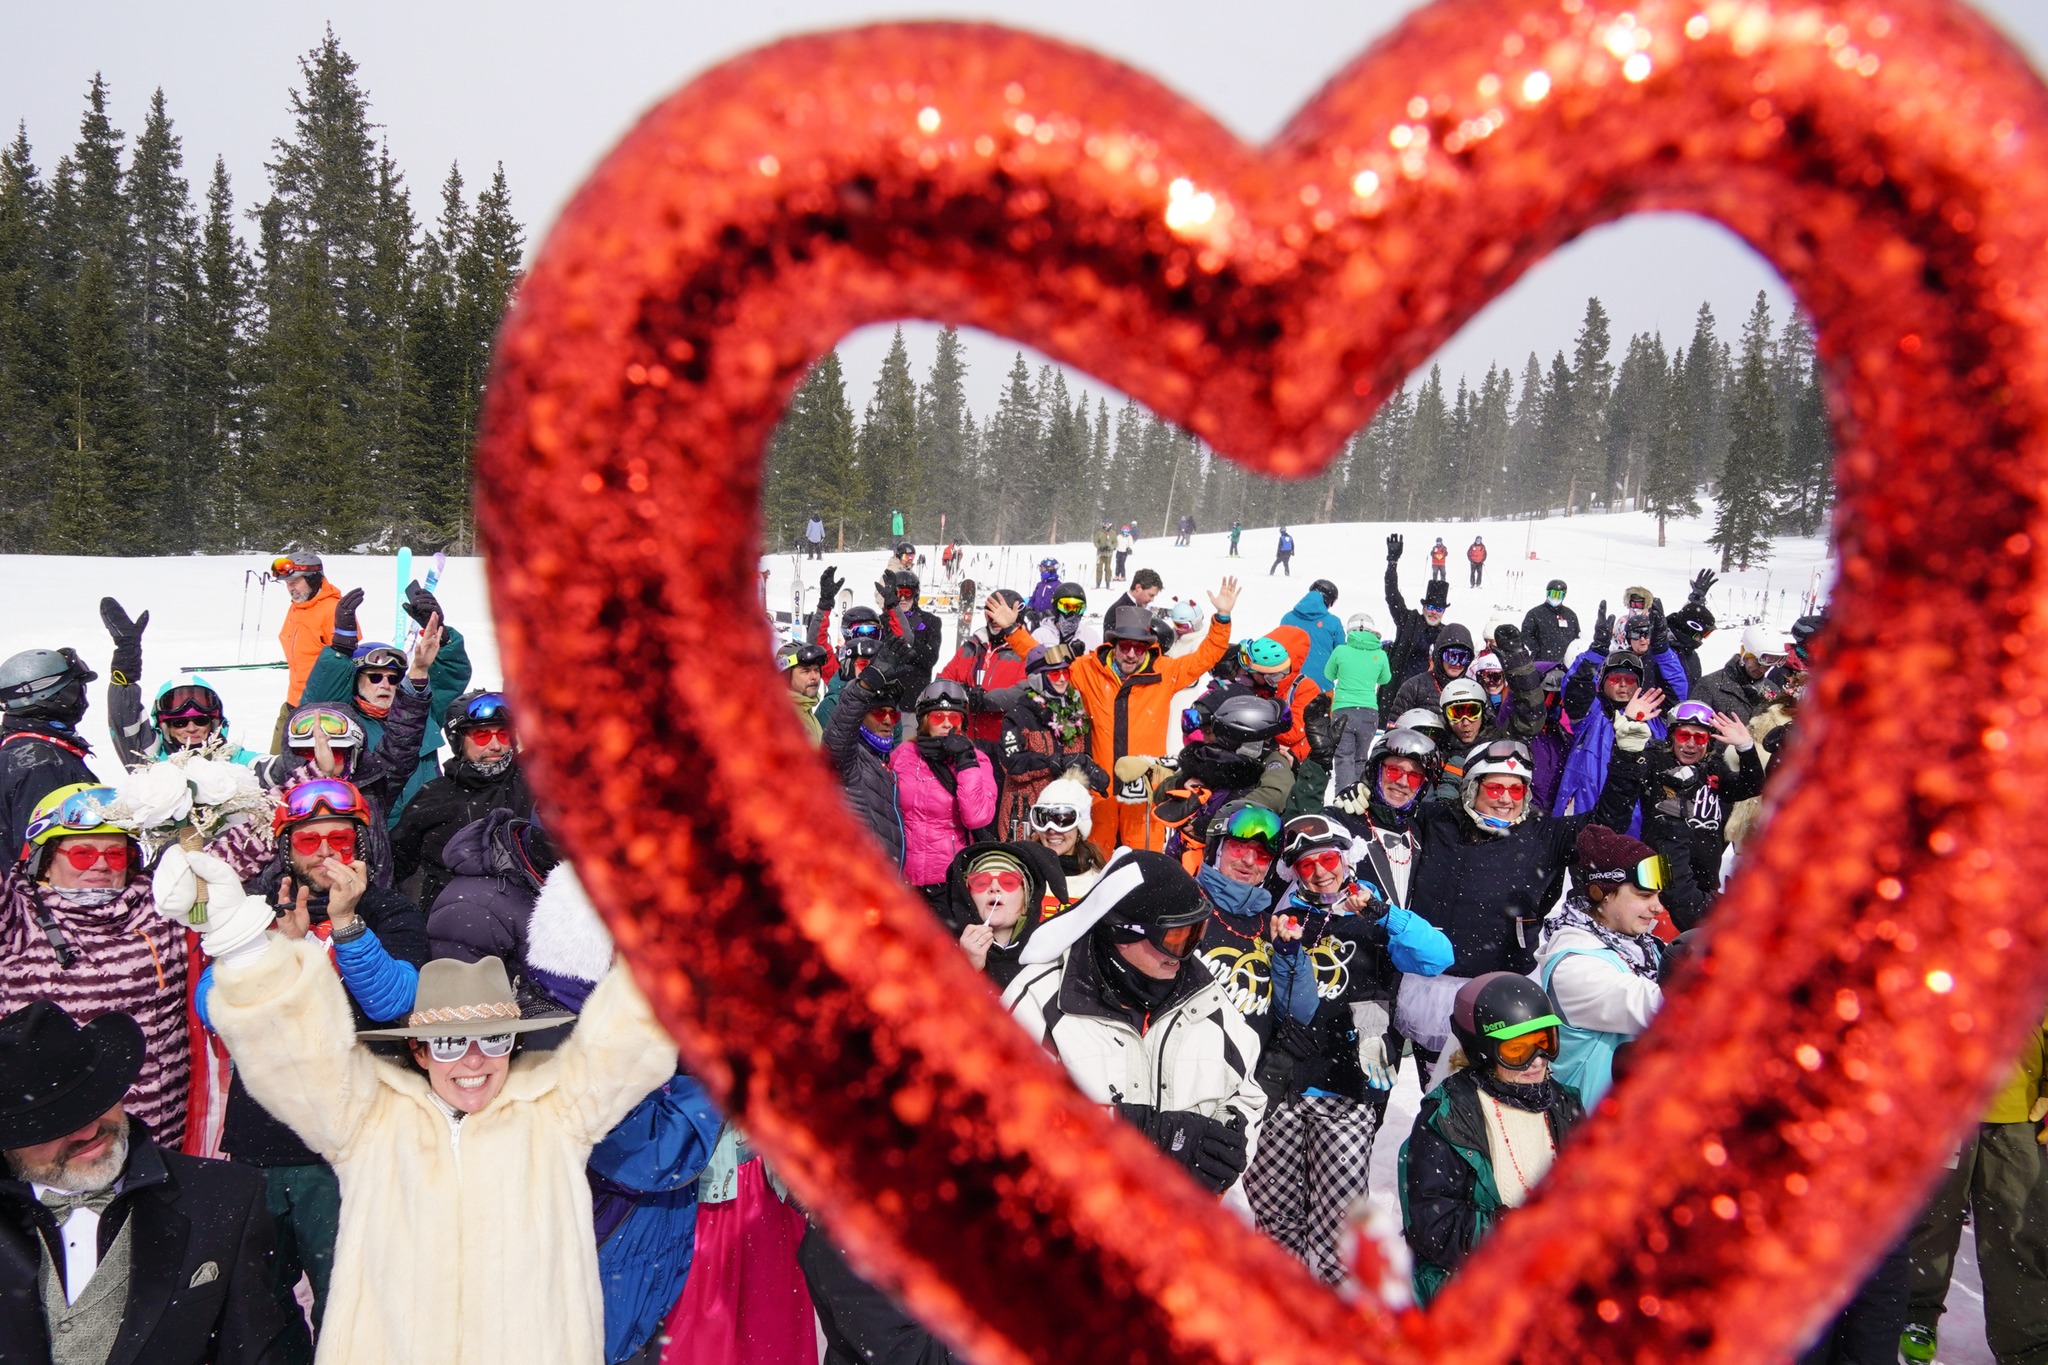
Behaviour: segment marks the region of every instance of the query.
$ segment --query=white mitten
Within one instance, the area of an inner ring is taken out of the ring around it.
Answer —
[[[201,934],[201,947],[214,959],[256,940],[267,930],[275,914],[260,898],[248,896],[230,867],[218,857],[204,851],[188,852],[175,844],[165,851],[152,881],[157,912]],[[201,881],[205,883],[207,899],[205,920],[196,926],[190,922]]]
[[[1653,733],[1647,721],[1633,719],[1624,714],[1618,714],[1613,722],[1616,747],[1626,752],[1639,753],[1645,748]]]
[[[1393,1064],[1385,1038],[1391,1021],[1386,1004],[1367,1001],[1351,1004],[1352,1019],[1359,1035],[1358,1056],[1367,1084],[1375,1090],[1391,1090],[1394,1081]]]

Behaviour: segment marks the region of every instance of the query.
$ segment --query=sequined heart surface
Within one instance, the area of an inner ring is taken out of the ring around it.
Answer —
[[[900,25],[801,38],[725,63],[657,106],[596,171],[548,238],[502,335],[479,460],[479,514],[504,652],[547,809],[681,1048],[809,1206],[925,1318],[983,1361],[1765,1361],[1817,1323],[1909,1219],[1958,1131],[1979,1111],[2048,987],[2048,858],[2034,789],[2047,766],[2048,594],[2043,593],[2048,94],[2022,60],[1966,8],[1939,0],[1824,4],[1777,0],[1444,0],[1337,76],[1268,148],[1249,148],[1152,80],[1092,54],[993,27]],[[805,367],[855,326],[909,315],[978,326],[1033,345],[1120,388],[1254,470],[1316,470],[1402,376],[1543,255],[1595,224],[1650,209],[1693,211],[1727,224],[1778,266],[1818,325],[1840,451],[1836,630],[1767,832],[1714,916],[1711,949],[1646,1040],[1626,1082],[1425,1316],[1343,1304],[1074,1091],[881,861],[783,704],[757,602],[758,508],[764,444]]]

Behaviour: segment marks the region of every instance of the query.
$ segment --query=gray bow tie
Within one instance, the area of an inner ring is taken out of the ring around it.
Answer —
[[[112,1187],[100,1190],[80,1193],[73,1193],[47,1189],[43,1190],[39,1197],[42,1204],[51,1209],[60,1225],[68,1220],[72,1211],[81,1207],[90,1209],[97,1214],[102,1214],[118,1195],[118,1190]]]

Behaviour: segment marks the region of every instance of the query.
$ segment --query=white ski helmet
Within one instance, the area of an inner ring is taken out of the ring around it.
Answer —
[[[1458,702],[1473,702],[1485,707],[1488,697],[1482,685],[1468,677],[1460,677],[1445,685],[1440,694],[1439,705],[1448,716],[1448,708]]]
[[[1784,634],[1760,622],[1746,627],[1741,637],[1740,646],[1741,655],[1746,659],[1754,659],[1767,664],[1783,659],[1788,651],[1787,639]]]

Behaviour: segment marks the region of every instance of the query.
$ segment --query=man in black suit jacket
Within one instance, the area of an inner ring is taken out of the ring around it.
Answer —
[[[55,1004],[40,1000],[0,1020],[0,1145],[8,1178],[0,1181],[0,1364],[88,1361],[100,1365],[276,1365],[310,1358],[305,1320],[295,1304],[278,1301],[269,1266],[275,1239],[260,1173],[160,1149],[122,1107],[122,1097],[140,1068],[144,1044],[139,1026],[125,1014],[104,1014],[81,1028]]]

